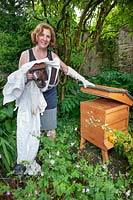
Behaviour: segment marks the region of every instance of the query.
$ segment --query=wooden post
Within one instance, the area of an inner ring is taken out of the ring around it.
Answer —
[[[103,161],[107,163],[109,159],[108,155],[108,151],[106,151],[102,150],[102,155]]]
[[[84,144],[86,140],[81,136],[80,145],[80,149],[81,149],[85,148]]]

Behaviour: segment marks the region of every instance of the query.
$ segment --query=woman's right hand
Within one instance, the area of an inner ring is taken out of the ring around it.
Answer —
[[[33,80],[34,76],[33,73],[27,72],[26,77],[27,75],[27,80]]]

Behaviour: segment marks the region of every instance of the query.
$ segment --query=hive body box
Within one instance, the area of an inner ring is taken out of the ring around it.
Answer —
[[[101,98],[101,97],[94,100],[90,100],[86,101],[80,103],[80,129],[81,134],[80,149],[84,148],[84,143],[86,140],[90,142],[100,148],[101,148],[102,152],[103,161],[107,162],[108,160],[108,150],[112,148],[113,148],[113,143],[112,143],[108,140],[109,132],[110,131],[116,130],[127,131],[128,125],[129,109],[129,105],[122,103],[118,101],[106,98]],[[86,92],[87,88],[83,89],[81,90]],[[106,95],[108,95],[108,91]],[[95,93],[95,88],[94,91]]]

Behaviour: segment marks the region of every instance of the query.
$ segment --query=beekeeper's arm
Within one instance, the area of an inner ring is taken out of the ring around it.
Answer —
[[[82,82],[85,88],[88,86],[94,86],[96,85],[92,83],[87,80],[77,72],[69,66],[67,66],[64,62],[60,60],[61,70],[64,71],[65,74],[69,76]]]

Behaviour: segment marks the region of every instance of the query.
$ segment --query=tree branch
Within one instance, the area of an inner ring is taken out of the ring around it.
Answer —
[[[64,3],[61,13],[61,17],[57,24],[56,29],[58,30],[60,27],[61,22],[64,20],[66,8],[72,0],[68,0],[68,1]]]
[[[75,46],[76,44],[76,48],[79,44],[80,38],[80,34],[83,26],[84,20],[85,19],[88,12],[89,11],[90,11],[89,14],[89,18],[91,16],[92,12],[93,12],[95,7],[100,4],[103,0],[99,0],[93,1],[90,0],[86,5],[81,15],[79,24],[78,25],[77,30],[75,35],[76,39]],[[84,26],[85,28],[85,23]]]

